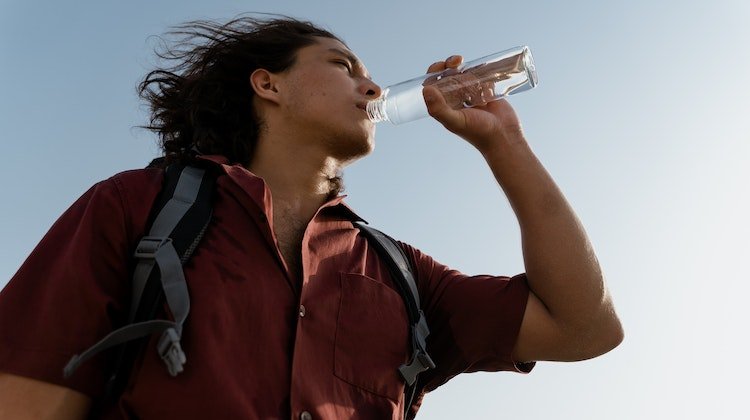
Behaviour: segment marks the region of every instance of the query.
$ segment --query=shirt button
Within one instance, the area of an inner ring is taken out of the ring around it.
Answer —
[[[305,411],[303,411],[300,415],[300,420],[312,420],[312,416],[309,412]]]
[[[304,317],[306,313],[306,309],[304,305],[300,305],[299,310],[299,315],[300,317]]]

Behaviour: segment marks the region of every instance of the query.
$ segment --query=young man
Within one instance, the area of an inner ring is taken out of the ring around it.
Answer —
[[[103,418],[348,418],[365,419],[400,418],[404,411],[404,384],[395,369],[409,359],[408,323],[403,303],[383,262],[352,222],[362,219],[341,202],[341,169],[372,151],[375,126],[368,120],[364,105],[382,94],[363,65],[341,40],[309,23],[286,19],[260,21],[244,18],[222,26],[204,22],[182,28],[208,38],[208,44],[176,54],[177,67],[150,73],[141,87],[153,110],[151,128],[160,134],[167,161],[193,161],[214,169],[218,174],[212,223],[184,271],[192,299],[181,343],[188,358],[184,373],[171,378],[154,350],[155,336],[135,365],[128,386],[116,404],[103,412]],[[537,360],[576,361],[601,355],[619,344],[623,334],[589,240],[569,205],[529,148],[514,110],[504,100],[473,109],[452,110],[436,90],[423,90],[430,115],[483,154],[516,213],[521,227],[526,274],[513,277],[466,276],[438,263],[409,245],[401,244],[415,270],[421,303],[431,331],[427,345],[436,366],[418,378],[418,399],[409,412],[413,417],[424,394],[464,371],[529,371]],[[119,325],[128,310],[133,249],[145,232],[149,212],[163,181],[163,169],[153,168],[122,173],[92,187],[60,218],[0,295],[0,418],[85,418],[107,378],[107,351],[86,363],[68,380],[61,375],[67,361]],[[460,65],[461,57],[455,56],[429,66],[430,72]]]

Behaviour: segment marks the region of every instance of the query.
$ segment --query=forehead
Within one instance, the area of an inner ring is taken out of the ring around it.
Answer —
[[[360,66],[365,71],[367,70],[361,60],[344,44],[340,41],[336,39],[324,37],[314,37],[316,42],[306,47],[302,48],[299,52],[299,57],[305,56],[310,59],[327,57],[331,55],[338,55],[348,59],[356,66]]]
[[[351,55],[356,57],[355,55],[345,44],[338,40],[333,38],[315,36],[317,37],[313,37],[315,42],[308,47],[308,48],[320,51],[323,51],[331,49],[336,49],[344,51]]]

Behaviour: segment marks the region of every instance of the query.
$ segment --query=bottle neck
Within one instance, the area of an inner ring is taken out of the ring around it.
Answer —
[[[378,123],[387,120],[387,116],[385,112],[385,99],[381,97],[381,98],[368,102],[366,106],[366,110],[369,118],[373,123]]]
[[[387,90],[385,90],[381,96],[377,99],[368,102],[366,106],[366,111],[370,120],[374,123],[378,123],[384,121],[390,121],[386,112]]]

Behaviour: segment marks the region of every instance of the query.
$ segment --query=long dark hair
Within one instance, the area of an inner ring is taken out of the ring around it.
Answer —
[[[179,37],[177,42],[155,53],[158,57],[175,65],[150,71],[138,87],[139,95],[150,104],[150,123],[143,127],[158,133],[165,163],[188,160],[196,150],[203,154],[221,154],[232,162],[248,166],[252,156],[262,122],[253,110],[252,101],[254,92],[250,85],[249,76],[255,69],[262,68],[272,72],[280,72],[294,64],[296,53],[300,48],[315,43],[314,37],[339,38],[309,22],[275,14],[273,18],[238,17],[224,24],[208,21],[192,21],[175,27],[166,34]]]

